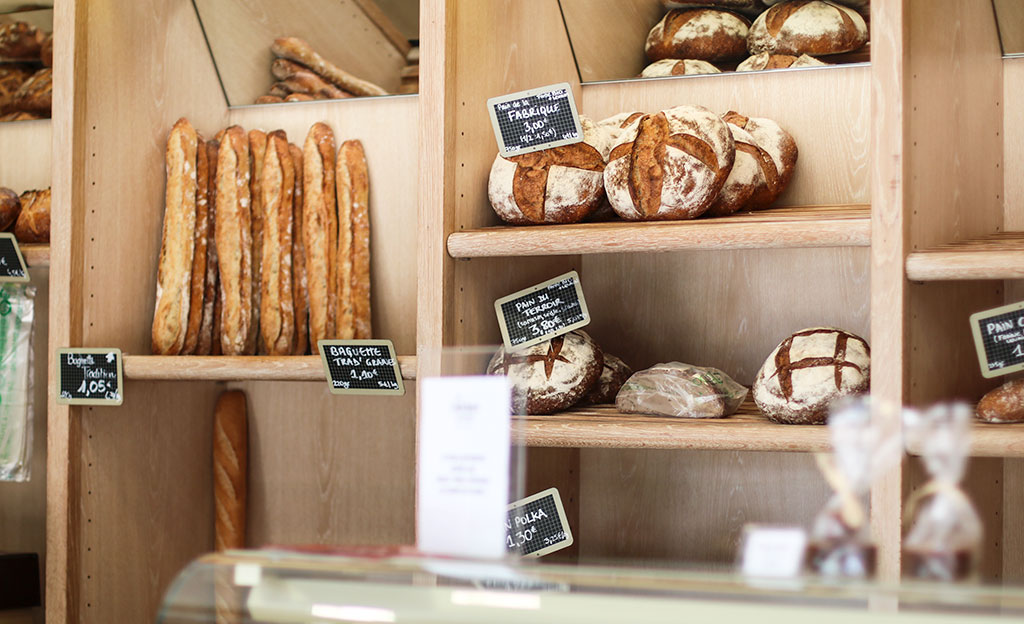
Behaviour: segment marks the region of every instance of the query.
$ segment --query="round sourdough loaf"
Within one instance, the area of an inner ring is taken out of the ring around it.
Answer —
[[[704,213],[717,197],[733,166],[735,148],[732,136],[725,122],[717,114],[698,106],[680,106],[638,118],[620,132],[610,153],[610,159],[604,173],[605,186],[611,206],[619,216],[628,220],[666,220],[695,218]]]
[[[767,8],[761,0],[662,0],[662,5],[667,9],[714,8],[738,12],[753,18],[757,16]]]
[[[774,167],[768,154],[756,144],[755,139],[744,129],[730,124],[728,126],[732,134],[736,149],[733,167],[717,198],[707,212],[706,216],[725,216],[735,213],[747,205],[751,197],[766,185],[765,169]]]
[[[599,206],[604,196],[603,181],[604,158],[601,153],[607,150],[607,138],[589,119],[580,116],[584,137],[583,142],[505,158],[499,154],[493,162],[489,177],[488,194],[492,207],[501,219],[512,224],[572,223],[583,220]]]
[[[766,51],[776,54],[798,55],[802,54],[819,55],[839,54],[859,49],[868,41],[868,30],[863,18],[853,9],[822,0],[790,0],[772,7],[757,18],[749,30],[748,49],[752,55]]]
[[[768,52],[762,52],[748,58],[739,64],[736,69],[737,72],[791,68],[816,67],[830,65],[804,53],[798,57],[784,54],[772,54]]]
[[[585,332],[577,330],[527,348],[508,351],[503,347],[493,356],[487,368],[487,374],[507,375],[513,388],[514,407],[518,413],[537,414],[549,414],[566,409],[577,403],[594,385],[600,376],[603,364],[603,355],[601,349]]]
[[[993,423],[1013,423],[1024,422],[1024,379],[1018,379],[1006,383],[984,395],[978,404],[976,414],[980,420]]]
[[[650,31],[646,41],[646,54],[651,61],[666,59],[697,59],[709,61],[719,61],[742,58],[746,52],[749,22],[744,18],[731,12],[702,8],[698,9],[678,9],[669,11]]]
[[[798,157],[798,148],[792,136],[772,120],[764,118],[749,118],[731,110],[722,117],[731,129],[737,127],[746,131],[760,150],[759,155],[762,177],[758,188],[750,197],[745,207],[752,210],[766,208],[782,194],[792,178]]]
[[[690,75],[711,74],[722,73],[719,69],[707,61],[691,59],[678,60],[672,59],[662,59],[651,64],[644,68],[641,73],[641,77],[662,77],[669,76]]]
[[[830,405],[839,398],[866,392],[870,382],[870,350],[868,344],[858,336],[833,327],[816,327],[800,331],[785,339],[769,356],[756,376],[753,386],[753,396],[758,408],[772,421],[784,424],[822,424],[826,422]]]
[[[0,187],[0,231],[6,231],[11,225],[15,223],[21,210],[21,202],[17,193],[10,189]]]
[[[580,404],[604,404],[615,403],[616,396],[623,383],[632,375],[632,369],[617,357],[606,353],[603,357],[603,364],[601,373],[597,381],[591,389],[582,400]]]

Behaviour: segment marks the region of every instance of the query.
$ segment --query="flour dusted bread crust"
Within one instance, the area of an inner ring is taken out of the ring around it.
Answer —
[[[43,68],[34,73],[31,77],[22,84],[14,95],[12,105],[17,110],[25,112],[32,112],[49,115],[51,110],[52,92],[52,68]]]
[[[659,77],[685,75],[715,74],[721,72],[718,68],[706,61],[691,59],[680,60],[670,59],[662,59],[651,64],[644,68],[641,73],[641,77]]]
[[[268,134],[260,185],[264,215],[263,223],[260,326],[261,342],[269,355],[290,355],[294,346],[294,310],[292,284],[292,246],[294,179],[295,174],[286,134],[281,129]]]
[[[273,60],[271,71],[275,78],[282,81],[296,92],[307,93],[317,99],[340,99],[352,97],[350,94],[325,81],[319,76],[307,68],[295,62],[282,58]]]
[[[1015,423],[1024,422],[1024,379],[1017,379],[1004,384],[984,395],[978,404],[976,414],[978,419],[992,423]]]
[[[763,182],[750,198],[746,207],[754,210],[768,207],[780,196],[790,183],[798,158],[798,148],[792,136],[774,121],[766,118],[749,118],[731,110],[722,117],[731,128],[739,128],[745,130],[754,141],[759,150],[758,156]]]
[[[196,217],[196,157],[198,138],[197,133],[187,119],[180,118],[169,133],[166,149],[166,167],[167,177],[161,249],[158,268],[156,300],[152,330],[152,352],[158,355],[176,355],[181,352],[186,338],[190,308],[191,281]]]
[[[350,140],[342,143],[337,156],[337,196],[339,224],[338,270],[339,274],[338,291],[338,337],[344,339],[370,339],[372,334],[370,312],[370,264],[369,177],[365,154],[361,143],[357,140]]]
[[[13,110],[14,97],[21,85],[32,76],[34,72],[27,65],[13,64],[0,65],[0,113],[5,113]]]
[[[6,231],[15,223],[21,210],[21,202],[18,194],[8,188],[0,188],[0,231]]]
[[[221,316],[220,321],[220,344],[223,355],[241,355],[245,353],[250,331],[253,296],[252,267],[250,172],[249,140],[241,126],[231,126],[225,130],[220,141],[216,177],[216,237],[220,287]]]
[[[487,369],[487,374],[507,375],[513,388],[515,408],[518,413],[537,414],[548,414],[566,409],[577,403],[596,383],[600,375],[603,362],[603,355],[600,348],[585,332],[577,330],[527,348],[508,351],[503,347],[492,357]]]
[[[738,12],[752,18],[755,17],[765,10],[765,4],[760,0],[662,0],[662,5],[667,9],[688,9],[706,7]]]
[[[305,247],[303,237],[303,159],[302,150],[293,144],[289,144],[289,148],[295,174],[293,200],[293,221],[292,262],[293,272],[292,287],[293,305],[295,321],[295,339],[293,347],[293,355],[305,355],[309,349],[308,326],[308,296],[306,272]]]
[[[189,313],[187,331],[181,354],[186,355],[194,354],[197,348],[201,329],[205,295],[206,269],[208,252],[209,208],[209,172],[208,155],[205,141],[198,136],[196,152],[196,187],[194,245],[191,276]]]
[[[718,196],[706,214],[710,216],[728,216],[746,207],[753,196],[767,184],[764,170],[774,168],[771,158],[764,150],[757,146],[756,141],[745,129],[729,124],[729,128],[732,134],[736,149],[733,167]]]
[[[602,370],[600,376],[591,389],[580,402],[580,404],[608,404],[615,403],[616,396],[624,382],[632,375],[632,369],[620,359],[613,355],[604,352]]]
[[[262,279],[263,220],[264,222],[263,197],[261,189],[262,179],[262,171],[267,145],[267,134],[259,129],[249,131],[250,167],[251,229],[252,259],[252,309],[248,335],[246,341],[245,354],[267,354],[266,346],[260,340],[259,329],[262,291],[261,287]]]
[[[224,393],[219,397],[215,408],[213,438],[213,487],[215,499],[215,549],[219,551],[245,548],[246,523],[248,434],[246,397],[242,391],[232,390]]]
[[[604,173],[605,186],[611,206],[619,216],[628,220],[655,220],[688,219],[700,216],[711,206],[729,175],[735,158],[735,147],[731,133],[723,120],[711,111],[698,106],[681,106],[637,119],[619,134]]]
[[[833,327],[816,327],[799,331],[785,340],[771,353],[758,373],[753,386],[754,399],[759,409],[771,420],[785,424],[822,424],[826,422],[830,405],[840,398],[866,392],[870,382],[870,350],[868,344],[858,336]]]
[[[311,350],[316,351],[318,341],[336,337],[337,303],[336,289],[337,279],[337,215],[335,205],[335,152],[333,131],[325,124],[318,122],[312,126],[306,138],[303,150],[303,237],[306,259],[306,272],[309,301],[309,337]]]
[[[35,190],[25,191],[20,197],[21,209],[14,226],[15,238],[22,243],[48,243],[50,239],[50,220],[51,190],[49,188],[42,190]]]
[[[216,218],[216,176],[218,155],[220,143],[216,140],[210,140],[201,147],[207,154],[208,175],[207,194],[207,228],[204,234],[207,240],[206,272],[204,282],[203,309],[195,355],[210,355],[213,351],[214,340],[219,341],[214,312],[218,295],[218,264],[216,252],[215,228]]]
[[[647,57],[652,61],[667,59],[698,59],[708,61],[722,61],[741,58],[746,55],[749,23],[745,18],[731,12],[705,8],[691,9],[675,9],[668,12],[649,32],[645,47]]]
[[[736,68],[736,72],[792,68],[814,67],[827,66],[828,64],[806,54],[795,56],[784,54],[772,54],[766,51],[752,56],[740,63]]]
[[[847,7],[822,0],[790,0],[771,7],[757,18],[749,30],[748,47],[751,54],[766,52],[798,56],[804,54],[817,56],[849,52],[861,48],[868,40],[868,30],[863,18],[859,13]]]
[[[0,25],[0,57],[7,59],[35,60],[41,58],[41,51],[46,35],[28,22],[17,21]]]
[[[584,138],[583,142],[505,158],[499,154],[493,162],[488,183],[488,194],[492,207],[501,219],[511,224],[570,223],[579,222],[597,209],[604,195],[602,176],[605,162],[601,152],[604,136],[596,131],[595,124],[581,116]]]
[[[271,51],[279,57],[294,61],[307,67],[323,78],[349,93],[361,96],[387,95],[387,91],[380,87],[367,81],[358,78],[336,66],[322,57],[311,48],[307,42],[296,37],[284,37],[276,39],[271,47]]]

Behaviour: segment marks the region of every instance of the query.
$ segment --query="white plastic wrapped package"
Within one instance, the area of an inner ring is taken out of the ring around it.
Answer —
[[[29,480],[32,443],[32,404],[31,400],[32,362],[31,338],[34,312],[35,288],[24,284],[13,285],[9,284],[0,287],[0,481],[25,481]]]
[[[675,362],[660,364],[635,373],[623,384],[616,398],[617,409],[622,412],[654,414],[685,418],[717,418],[731,415],[737,410],[747,396],[748,390],[719,369],[708,367],[701,367]]]

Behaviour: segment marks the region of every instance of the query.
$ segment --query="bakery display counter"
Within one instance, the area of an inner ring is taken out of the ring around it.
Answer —
[[[1010,231],[951,243],[909,253],[906,262],[907,278],[913,281],[944,281],[948,280],[1017,279],[1024,278],[1024,232]]]
[[[179,381],[322,381],[326,379],[321,356],[168,356],[124,355],[124,379],[154,381],[160,380]],[[416,356],[397,356],[404,380],[414,380],[416,371]]]
[[[731,574],[685,571],[536,565],[429,558],[399,551],[360,557],[317,555],[272,551],[236,551],[203,557],[189,565],[168,590],[156,621],[165,624],[184,622],[423,622],[502,623],[535,622],[657,622],[786,621],[793,624],[805,622],[935,622],[936,618],[959,617],[975,622],[1024,620],[1024,592],[1016,589],[962,585],[903,584],[899,586],[826,583],[809,578],[780,581],[751,581]]]
[[[613,405],[576,408],[558,414],[514,417],[512,426],[514,438],[523,440],[527,446],[538,447],[649,449],[809,452],[827,451],[830,447],[827,427],[808,425],[779,425],[768,420],[758,409],[751,398],[734,414],[726,418],[688,419],[621,413]]]
[[[620,220],[600,223],[514,227],[500,226],[460,231],[448,236],[448,253],[455,258],[679,251],[688,250],[831,247],[865,247],[871,244],[870,204],[848,204],[843,205],[788,207],[736,214],[725,217],[680,221],[632,222]]]

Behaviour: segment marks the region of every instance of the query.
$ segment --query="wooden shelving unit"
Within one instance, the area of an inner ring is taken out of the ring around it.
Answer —
[[[448,237],[447,252],[455,258],[515,256],[537,256],[699,250],[841,247],[865,247],[870,245],[870,206],[865,204],[786,207],[709,219],[639,223],[619,221],[583,224],[516,227],[500,226],[454,232]]]
[[[1024,279],[1024,232],[1011,231],[947,244],[913,252],[907,256],[906,267],[908,279],[915,281],[979,280],[1001,280]]]
[[[325,381],[325,376],[320,356],[150,356],[126,354],[123,359],[124,377],[130,380],[153,381]],[[398,356],[403,379],[415,380],[416,366],[416,356]]]
[[[25,260],[29,267],[48,267],[50,262],[50,246],[47,244],[27,244],[19,246]]]

